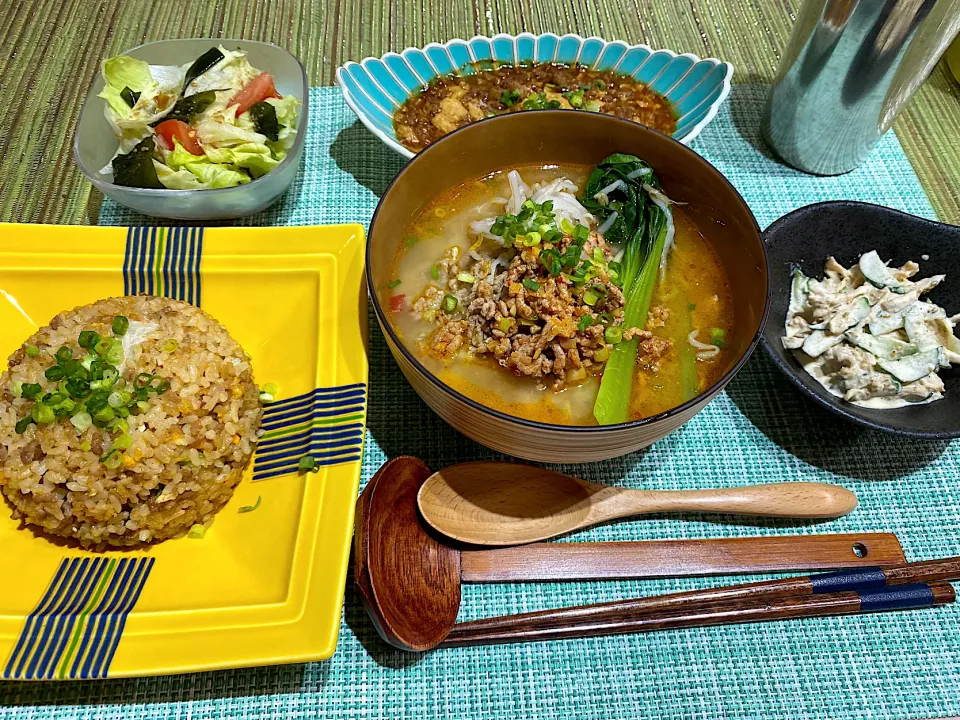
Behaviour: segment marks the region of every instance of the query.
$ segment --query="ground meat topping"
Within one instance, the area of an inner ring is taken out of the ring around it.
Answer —
[[[624,300],[623,292],[613,282],[605,264],[599,264],[596,276],[586,283],[576,283],[564,275],[552,276],[537,257],[543,248],[533,247],[509,251],[515,254],[492,271],[492,260],[476,260],[472,254],[463,254],[453,246],[438,263],[447,282],[435,281],[413,302],[412,309],[423,319],[437,322],[437,328],[420,343],[426,353],[441,360],[450,360],[465,347],[474,355],[487,356],[518,375],[553,381],[556,388],[582,381],[590,371],[601,370],[614,346],[605,339],[605,327],[622,328]],[[593,232],[587,244],[609,257],[611,252],[600,236]],[[570,235],[565,235],[554,247],[561,255],[574,241]],[[650,333],[636,328],[626,328],[623,336],[650,338]],[[456,308],[449,312],[444,310],[445,298],[456,298]]]

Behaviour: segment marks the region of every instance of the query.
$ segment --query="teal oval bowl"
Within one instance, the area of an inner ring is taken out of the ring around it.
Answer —
[[[729,93],[733,68],[731,64],[712,58],[702,59],[689,53],[677,54],[668,50],[655,50],[645,45],[629,45],[621,41],[606,41],[597,37],[583,38],[577,35],[533,34],[523,33],[516,36],[499,34],[492,37],[478,36],[468,40],[455,39],[443,44],[432,43],[421,49],[407,48],[398,54],[390,52],[379,58],[367,58],[359,62],[348,62],[337,69],[336,78],[348,105],[366,127],[390,147],[408,158],[415,154],[396,139],[393,126],[393,112],[407,99],[421,90],[434,78],[445,75],[474,73],[478,63],[495,61],[506,64],[539,63],[581,64],[591,69],[620,72],[645,84],[668,99],[679,114],[673,138],[688,145],[714,117]]]

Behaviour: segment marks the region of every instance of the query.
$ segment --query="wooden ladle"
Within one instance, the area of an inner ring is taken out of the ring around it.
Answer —
[[[384,641],[402,649],[421,651],[439,646],[456,623],[463,581],[533,580],[673,576],[795,570],[885,565],[903,562],[903,553],[895,536],[884,534],[837,535],[676,541],[648,541],[613,543],[551,543],[499,549],[464,551],[443,544],[418,518],[416,495],[431,473],[425,464],[411,456],[390,460],[372,478],[358,500],[354,544],[354,580],[373,623]]]
[[[469,544],[508,546],[535,542],[607,521],[634,515],[681,512],[734,514],[797,519],[838,518],[854,510],[858,502],[855,493],[839,486],[813,482],[792,482],[702,490],[678,491],[635,490],[597,484],[531,465],[496,462],[472,462],[453,465],[435,473],[426,480],[418,494],[419,508],[426,522],[445,536]]]

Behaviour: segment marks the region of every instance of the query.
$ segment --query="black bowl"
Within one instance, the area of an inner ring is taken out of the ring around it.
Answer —
[[[884,207],[859,202],[838,201],[813,204],[789,213],[772,224],[763,234],[772,295],[762,337],[763,346],[774,362],[802,392],[828,409],[854,422],[879,430],[913,438],[942,439],[960,437],[960,367],[940,371],[946,388],[944,399],[929,404],[882,410],[859,407],[832,395],[806,372],[781,342],[789,300],[792,270],[797,266],[807,276],[822,278],[825,260],[832,255],[846,268],[855,263],[862,254],[875,249],[884,260],[891,260],[894,267],[912,259],[921,265],[919,277],[945,273],[948,278],[927,296],[946,310],[948,316],[960,312],[960,227],[934,222]]]

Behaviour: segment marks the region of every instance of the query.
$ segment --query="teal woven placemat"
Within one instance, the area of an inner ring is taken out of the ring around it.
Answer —
[[[960,714],[960,611],[953,609],[805,621],[538,644],[450,650],[415,656],[393,651],[379,642],[352,588],[348,588],[339,652],[327,663],[138,680],[77,684],[0,684],[0,718],[129,718],[172,719],[201,718],[566,718],[902,718]],[[803,399],[758,352],[722,395],[684,427],[647,450],[608,463],[566,468],[588,479],[663,489],[689,488],[791,480],[828,480],[857,491],[862,505],[851,517],[814,526],[772,522],[750,525],[656,518],[593,529],[575,539],[641,539],[884,530],[898,532],[910,560],[960,554],[960,446],[901,440],[850,425]],[[852,197],[932,217],[932,211],[893,133],[887,135],[862,169],[840,178],[812,178],[781,167],[756,148],[762,88],[739,85],[718,117],[694,146],[732,180],[750,203],[763,226],[795,207],[821,200]],[[368,222],[379,194],[403,163],[355,122],[334,88],[314,89],[305,170],[283,203],[246,224]],[[499,457],[448,428],[420,401],[398,371],[377,328],[371,329],[371,395],[363,476],[366,481],[387,457],[414,453],[434,468],[455,462]],[[728,582],[724,580],[661,581],[465,587],[462,618],[608,600]],[[103,223],[136,224],[148,221],[106,202],[100,216]]]

